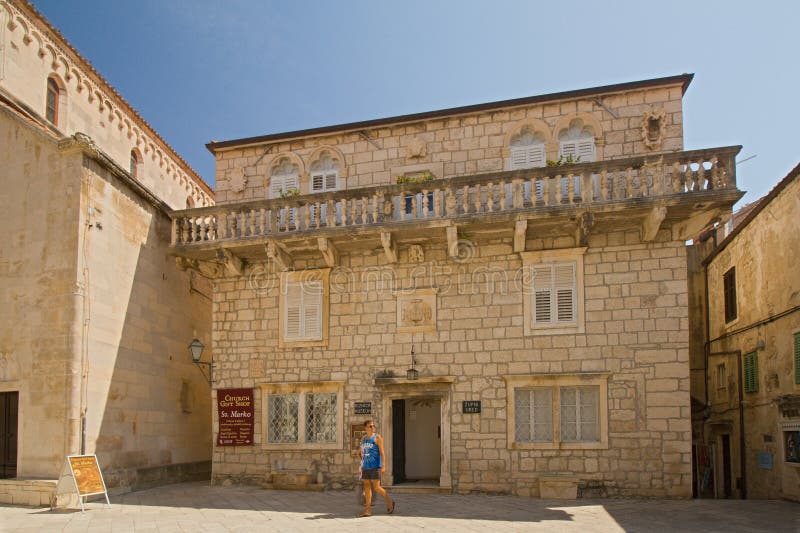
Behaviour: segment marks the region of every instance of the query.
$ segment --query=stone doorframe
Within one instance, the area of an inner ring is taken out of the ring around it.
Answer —
[[[387,457],[386,466],[386,479],[393,479],[393,463],[391,459],[393,452],[392,401],[401,399],[432,398],[440,400],[441,447],[440,474],[439,486],[443,488],[452,489],[452,479],[450,467],[451,445],[450,437],[451,433],[451,424],[452,384],[456,381],[455,377],[444,376],[440,377],[421,377],[415,380],[410,380],[403,378],[376,378],[375,384],[382,392],[382,415],[381,426],[385,452]]]

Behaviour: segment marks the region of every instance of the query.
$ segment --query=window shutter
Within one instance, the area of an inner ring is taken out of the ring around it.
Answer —
[[[758,376],[757,353],[755,352],[744,355],[744,386],[745,392],[758,392]]]
[[[330,173],[325,176],[325,190],[331,191],[337,189],[338,173]]]
[[[575,296],[576,292],[575,288],[575,264],[571,263],[563,263],[555,265],[555,286],[557,298],[557,313],[556,320],[559,322],[573,322],[575,319]]]
[[[270,198],[279,198],[281,193],[283,190],[283,184],[284,180],[282,175],[278,175],[270,177]]]
[[[590,162],[595,161],[595,143],[593,138],[589,138],[577,142],[576,153],[579,158],[579,162]]]
[[[302,295],[302,286],[298,283],[289,283],[286,288],[285,321],[285,338],[288,340],[294,340],[300,338],[302,323],[301,325]]]
[[[303,337],[312,340],[318,340],[322,338],[322,306],[323,288],[320,280],[303,284],[303,316],[304,326]]]
[[[573,141],[562,141],[560,144],[560,148],[559,155],[566,157],[571,155],[575,158],[578,154],[578,149],[577,142]]]
[[[550,265],[533,267],[533,300],[534,316],[533,320],[535,325],[548,324],[552,322],[552,269]]]
[[[324,175],[319,174],[312,175],[312,192],[320,192],[324,191],[325,187],[325,179]]]
[[[543,167],[546,165],[545,154],[545,146],[542,144],[529,145],[516,147],[511,147],[511,169],[518,169]]]
[[[800,384],[800,332],[794,334],[794,355],[795,377],[795,384]]]

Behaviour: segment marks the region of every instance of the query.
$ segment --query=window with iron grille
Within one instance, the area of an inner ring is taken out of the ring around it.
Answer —
[[[283,448],[287,447],[308,448],[333,448],[343,445],[341,429],[343,413],[342,404],[343,382],[315,382],[313,383],[286,383],[262,385],[265,417],[265,441],[267,447]]]
[[[735,267],[731,267],[728,271],[724,273],[723,279],[724,301],[725,322],[727,323],[737,319],[736,283]]]
[[[744,355],[744,388],[745,392],[756,392],[759,390],[758,383],[758,371],[757,352],[752,352]]]
[[[601,449],[608,446],[607,430],[608,388],[606,374],[562,375],[506,376],[510,404],[508,409],[513,415],[513,422],[509,420],[509,440],[512,448],[559,449]]]

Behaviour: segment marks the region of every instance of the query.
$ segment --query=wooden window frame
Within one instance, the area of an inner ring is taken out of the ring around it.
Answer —
[[[58,81],[51,76],[47,78],[45,108],[45,117],[52,125],[57,126],[59,125],[59,119],[61,102],[60,102],[62,90]],[[50,104],[51,94],[53,98],[53,105]],[[52,119],[51,116],[51,108],[52,110]]]

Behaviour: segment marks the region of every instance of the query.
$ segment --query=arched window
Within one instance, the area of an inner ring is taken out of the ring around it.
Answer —
[[[279,160],[272,168],[270,174],[270,198],[278,198],[285,195],[290,194],[295,191],[299,191],[299,183],[298,179],[299,171],[297,165],[293,164],[289,159],[284,157]]]
[[[570,122],[569,127],[560,131],[558,135],[559,143],[559,156],[564,159],[572,157],[572,162],[580,162],[582,163],[595,161],[596,157],[595,146],[595,133],[591,126],[585,126],[583,120],[579,119],[575,119]]]
[[[524,127],[519,133],[510,140],[510,169],[517,169],[543,167],[546,165],[545,140],[544,136],[540,133],[532,131],[531,127]]]
[[[269,189],[271,198],[279,198],[299,194],[299,169],[297,165],[292,163],[289,158],[283,157],[272,167],[270,174],[270,185]],[[297,226],[297,208],[281,209],[280,214],[280,226],[287,228]]]
[[[323,151],[320,155],[318,159],[312,162],[310,175],[311,179],[311,192],[314,193],[338,190],[339,186],[339,161],[333,158],[329,151]],[[320,212],[320,224],[325,226],[327,217],[327,206],[322,204]],[[341,219],[341,206],[337,202],[336,209],[336,214],[337,224]],[[311,213],[312,221],[316,221],[316,210],[312,207]]]
[[[321,153],[319,158],[311,164],[311,192],[321,192],[337,190],[338,188],[339,163],[331,157],[330,152],[326,151]]]
[[[129,172],[132,177],[138,177],[138,173],[139,165],[140,161],[135,150],[131,150],[130,155],[130,165]]]
[[[46,108],[46,119],[54,125],[58,125],[60,97],[61,90],[58,84],[54,78],[50,77],[47,81]]]

